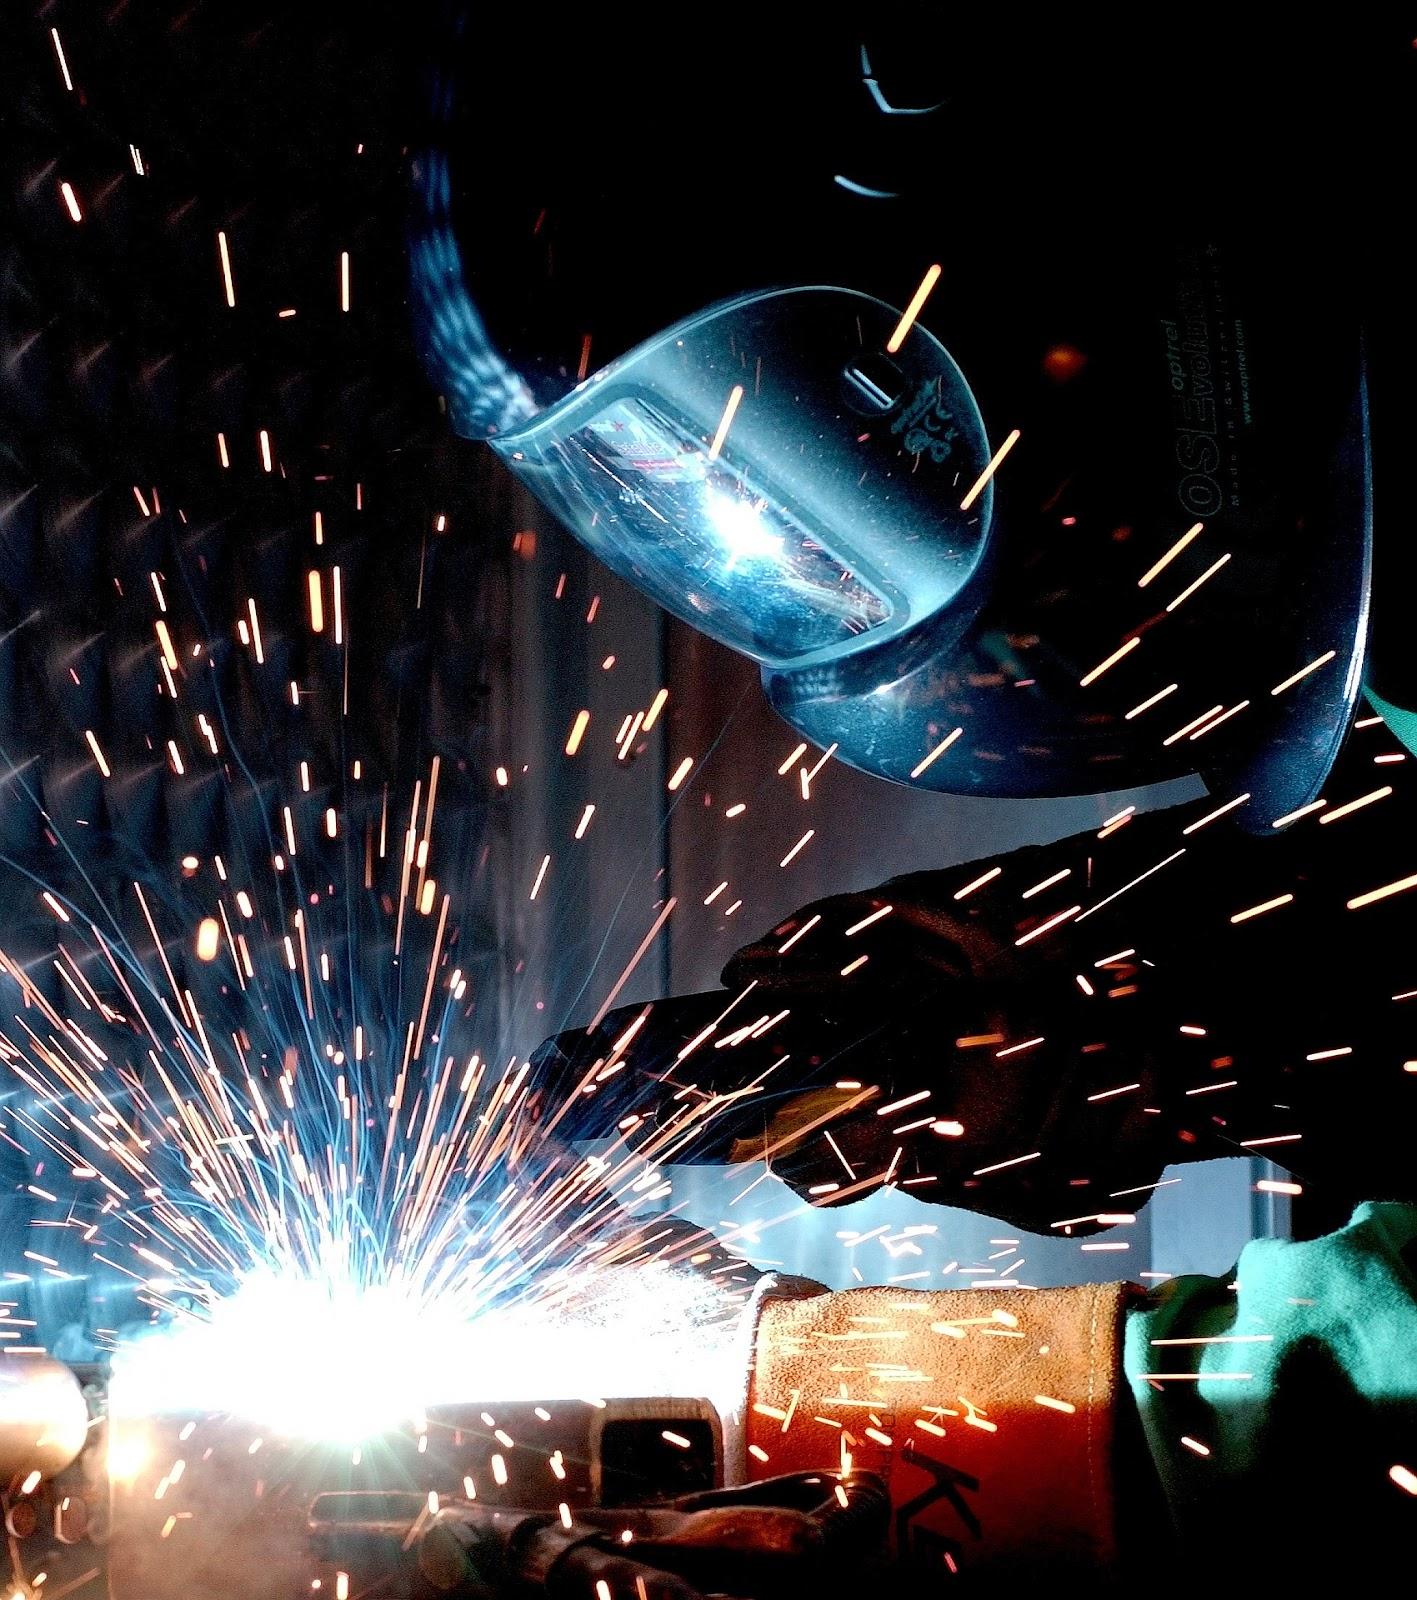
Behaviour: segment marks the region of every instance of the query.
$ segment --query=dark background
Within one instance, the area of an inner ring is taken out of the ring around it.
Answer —
[[[0,844],[5,863],[0,944],[58,1004],[54,920],[36,901],[40,882],[66,895],[81,873],[116,904],[136,873],[171,886],[184,853],[206,858],[236,831],[259,835],[299,759],[316,771],[310,805],[370,806],[349,788],[351,760],[365,763],[365,796],[407,792],[437,754],[443,762],[441,877],[459,891],[458,959],[476,975],[477,1013],[506,1055],[594,1014],[670,894],[679,909],[622,990],[622,1001],[711,985],[734,947],[810,897],[1077,831],[1141,798],[1125,793],[1043,804],[962,799],[900,791],[828,762],[804,803],[793,771],[776,773],[797,739],[764,708],[752,667],[673,624],[603,573],[505,480],[484,450],[455,438],[417,360],[409,327],[405,238],[407,157],[422,128],[423,14],[419,7],[199,4],[15,7],[7,16],[0,77]],[[1129,1257],[1080,1257],[1049,1242],[1053,1278],[1225,1266],[1257,1218],[1245,1163],[1240,1174],[1196,1169],[1130,1233]],[[211,631],[210,699],[176,709],[161,691],[150,584],[153,571]],[[249,783],[174,774],[164,741],[192,739],[197,704],[224,705]],[[352,643],[342,659],[323,654],[303,625],[307,567],[338,563],[346,579]],[[935,1212],[941,1258],[985,1259],[996,1224]],[[794,1233],[790,1265],[840,1273],[830,1213]],[[613,730],[663,684],[671,697],[659,730],[618,761]],[[233,630],[252,595],[281,674],[254,674]],[[29,1218],[23,1159],[11,1148],[3,1249],[12,1257]],[[573,716],[593,712],[583,756],[561,753]],[[46,1289],[44,1319],[75,1314],[73,1287]],[[228,238],[237,305],[227,306],[216,237]],[[92,729],[115,773],[101,781],[84,740]],[[670,796],[665,781],[685,755],[696,760],[690,781]],[[960,152],[961,181],[1000,153]],[[351,308],[340,310],[340,258],[351,256]],[[816,836],[786,871],[776,865],[809,826]],[[584,845],[571,835],[588,802],[599,808]],[[533,105],[507,139],[536,138]],[[50,29],[58,28],[73,84],[66,88]],[[297,708],[279,691],[287,678],[307,685]],[[535,902],[529,888],[545,855],[552,865]],[[82,220],[70,219],[60,184],[71,184]],[[190,940],[174,934],[170,954],[180,966]],[[263,470],[260,431],[271,439],[272,471]]]

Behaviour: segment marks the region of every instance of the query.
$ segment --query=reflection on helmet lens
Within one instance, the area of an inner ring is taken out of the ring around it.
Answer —
[[[574,523],[613,566],[728,643],[755,656],[788,659],[845,642],[888,619],[889,605],[847,569],[788,512],[722,459],[712,459],[701,443],[641,399],[619,399],[557,446],[567,470],[559,488],[580,500]]]
[[[990,520],[991,486],[963,500],[989,458],[983,423],[968,386],[944,348],[919,325],[892,359],[883,354],[900,314],[879,301],[840,289],[804,288],[754,293],[699,314],[622,357],[532,421],[493,437],[493,446],[530,489],[604,562],[676,615],[772,669],[815,667],[877,647],[951,604],[982,558]]]

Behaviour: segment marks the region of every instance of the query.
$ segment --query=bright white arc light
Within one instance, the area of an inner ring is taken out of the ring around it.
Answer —
[[[466,1319],[437,1301],[386,1286],[263,1275],[250,1277],[230,1298],[215,1303],[209,1319],[193,1318],[129,1342],[115,1356],[109,1403],[115,1418],[218,1413],[260,1424],[284,1436],[354,1444],[419,1421],[431,1407],[458,1403],[634,1395],[731,1397],[739,1385],[735,1298],[691,1271],[642,1267],[587,1274],[553,1304],[531,1302]]]
[[[783,554],[783,541],[780,535],[773,534],[760,517],[762,502],[755,503],[723,493],[710,492],[704,500],[715,531],[722,540],[728,551],[726,570],[732,571],[740,561],[765,560],[781,565]]]

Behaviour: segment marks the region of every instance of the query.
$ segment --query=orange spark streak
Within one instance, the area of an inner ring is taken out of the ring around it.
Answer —
[[[913,768],[910,775],[913,780],[919,778],[937,758],[950,748],[963,733],[962,727],[957,727],[949,734]]]
[[[886,345],[887,354],[898,352],[929,296],[942,274],[942,265],[933,263],[927,270],[921,282]]]
[[[227,308],[234,308],[236,303],[234,286],[227,237],[224,231],[219,231],[217,235]]]
[[[1138,587],[1144,588],[1168,566],[1203,530],[1203,524],[1198,522],[1191,527],[1173,546],[1168,549],[1138,581]]]
[[[1133,635],[1105,659],[1080,679],[1080,686],[1089,686],[1113,666],[1139,646],[1141,640],[1139,635]]]
[[[1188,722],[1162,740],[1163,747],[1168,747],[1186,737],[1198,728],[1203,726],[1223,710],[1223,703],[1214,706]]]
[[[852,925],[845,930],[845,936],[852,936],[877,922],[890,914],[894,909],[892,905],[885,905]]]
[[[1034,1152],[988,1166],[982,1169],[976,1169],[971,1175],[977,1177],[1008,1168],[1040,1158],[1042,1152]]]
[[[1020,430],[1014,429],[1007,436],[967,494],[961,502],[960,510],[968,511],[992,478],[1006,456],[1017,442],[1020,437]]]
[[[1332,648],[1272,688],[1270,692],[1271,696],[1278,696],[1336,657],[1336,651]]]
[[[779,946],[778,954],[785,953],[804,937],[809,931],[821,921],[820,914],[815,914],[807,920]]]
[[[1358,909],[1417,886],[1417,873],[1351,899],[1347,902],[1347,909]]]
[[[1080,922],[1165,867],[1186,853],[1183,847],[1145,871],[1082,913],[1078,918]]]
[[[1210,813],[1185,827],[1182,831],[1183,836],[1188,836],[1233,809],[1245,803],[1252,797],[1246,792],[1236,797]]]
[[[1026,890],[1022,892],[1021,898],[1026,900],[1068,877],[1071,873],[1071,868],[1064,868]]]
[[[591,720],[589,710],[582,709],[577,713],[568,736],[565,747],[565,755],[570,756],[576,755],[581,745],[585,733]]]
[[[641,726],[644,731],[648,731],[653,727],[669,698],[669,691],[665,688],[661,688],[656,693],[645,715]]]
[[[952,896],[956,901],[961,900],[980,887],[1002,874],[1002,867],[995,866],[964,886]]]
[[[1125,713],[1124,720],[1132,720],[1143,713],[1178,689],[1178,683],[1173,682]]]
[[[712,461],[718,459],[734,417],[744,394],[744,388],[742,384],[733,386],[708,453],[708,459]]]
[[[1020,947],[1045,934],[1061,923],[1078,914],[1082,909],[1080,905],[1075,905],[1055,915],[1014,941],[1016,947]]]
[[[1292,893],[1286,893],[1232,915],[1229,920],[1233,924],[1241,923],[1292,902],[1295,898]],[[1417,878],[1412,881],[1417,883]]]
[[[543,858],[536,876],[529,898],[534,901],[541,887],[552,857],[547,853]]]
[[[1173,612],[1213,576],[1221,570],[1231,559],[1231,553],[1227,552],[1216,561],[1210,567],[1169,602],[1165,608],[1167,613]]]
[[[111,771],[99,746],[96,736],[92,730],[86,730],[85,737],[90,747],[100,771],[105,778],[111,777]]]
[[[815,835],[815,829],[808,829],[792,848],[788,852],[780,862],[780,867],[786,867]]]
[[[645,953],[657,936],[677,904],[677,898],[671,897],[664,906],[593,1018],[588,1029],[593,1030],[613,1007],[617,998]]]
[[[1320,818],[1320,825],[1331,823],[1390,795],[1394,792],[1391,786],[1386,785],[1380,788],[1330,811]]]
[[[50,31],[52,40],[67,92],[73,92],[74,86],[59,33],[57,28],[51,27]]]
[[[1276,819],[1271,824],[1272,828],[1277,829],[1288,825],[1293,822],[1324,808],[1327,803],[1325,799],[1320,798]]]

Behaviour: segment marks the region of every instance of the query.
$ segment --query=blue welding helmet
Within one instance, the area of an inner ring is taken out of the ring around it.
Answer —
[[[1214,30],[1150,62],[1145,82],[1100,82],[1107,53],[1073,20],[1022,43],[912,7],[779,40],[755,26],[750,51],[708,40],[686,57],[657,37],[631,41],[570,20],[513,53],[484,28],[452,31],[441,49],[433,135],[416,162],[412,266],[418,338],[458,431],[487,440],[520,481],[607,565],[678,617],[758,663],[770,703],[803,737],[877,776],[950,792],[1019,796],[1091,792],[1199,772],[1260,829],[1314,797],[1338,751],[1361,683],[1370,563],[1370,493],[1364,367],[1348,249],[1325,234],[1291,248],[1317,172],[1343,170],[1343,93],[1318,117],[1266,92],[1225,99],[1221,121],[1178,129],[1166,85],[1202,63],[1234,70],[1282,48]]]

